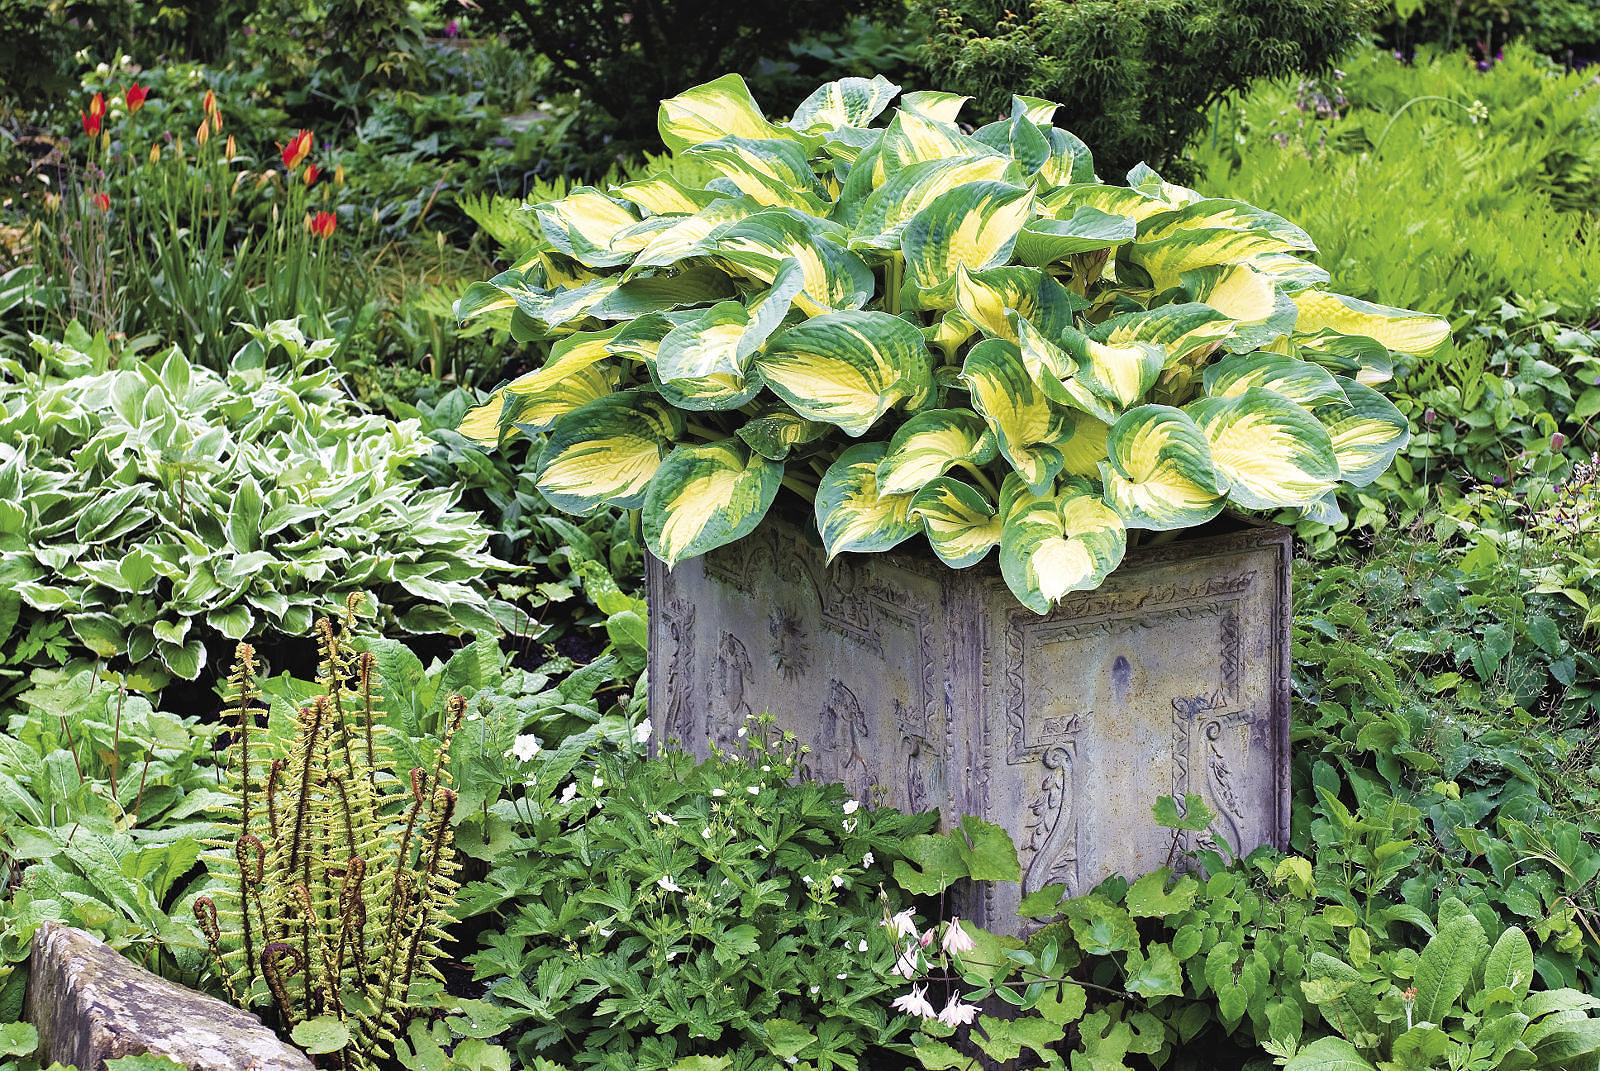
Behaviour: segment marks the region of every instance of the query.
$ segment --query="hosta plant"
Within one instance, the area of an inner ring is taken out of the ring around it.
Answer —
[[[1096,587],[1121,560],[1133,530],[1165,532],[1206,523],[1226,507],[1335,518],[1334,487],[1373,481],[1406,440],[1406,421],[1372,386],[1390,377],[1391,351],[1428,355],[1448,337],[1444,321],[1335,294],[1304,230],[1269,212],[1171,184],[1141,165],[1122,187],[1097,180],[1087,146],[1050,122],[1054,104],[1015,97],[1010,117],[968,131],[955,120],[965,98],[938,92],[906,93],[888,122],[873,125],[899,91],[882,77],[825,84],[782,122],[766,118],[739,77],[728,75],[662,103],[659,128],[673,154],[717,176],[694,186],[674,171],[533,206],[544,240],[532,257],[464,295],[462,317],[500,315],[517,340],[549,344],[544,366],[501,387],[462,427],[485,443],[519,432],[542,436],[537,482],[552,504],[580,515],[609,504],[640,509],[647,545],[668,566],[747,535],[761,522],[782,487],[810,501],[827,553],[885,551],[919,535],[953,568],[975,564],[997,546],[1005,580],[1022,603],[1041,613],[1067,592]]]

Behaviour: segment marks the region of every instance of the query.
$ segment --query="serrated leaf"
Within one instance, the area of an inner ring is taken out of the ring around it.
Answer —
[[[1167,884],[1172,878],[1171,869],[1164,867],[1138,878],[1129,888],[1125,900],[1127,911],[1136,918],[1164,918],[1169,915],[1188,910],[1194,903],[1199,887],[1198,882],[1190,875],[1181,875],[1168,890]]]

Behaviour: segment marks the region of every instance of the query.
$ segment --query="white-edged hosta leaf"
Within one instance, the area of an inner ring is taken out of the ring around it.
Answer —
[[[1205,394],[1216,397],[1238,396],[1254,386],[1267,388],[1308,409],[1327,403],[1348,404],[1346,396],[1333,375],[1318,365],[1281,354],[1259,352],[1230,356],[1205,368],[1203,379]]]
[[[1055,496],[1014,509],[1005,519],[1001,535],[1000,565],[1008,587],[1023,605],[1040,614],[1048,613],[1053,604],[1070,592],[1096,588],[1121,561],[1126,549],[1126,530],[1119,515],[1081,481],[1069,481]]]
[[[718,193],[688,186],[669,173],[662,172],[646,178],[625,183],[612,187],[610,193],[614,196],[633,203],[654,216],[679,216],[695,214],[706,208],[722,196]]]
[[[1393,361],[1389,349],[1375,339],[1357,335],[1348,335],[1326,328],[1310,336],[1296,336],[1294,344],[1301,358],[1318,364],[1341,376],[1355,379],[1365,385],[1372,386],[1388,381],[1393,375]]]
[[[876,472],[880,491],[891,494],[914,492],[955,465],[981,466],[993,458],[996,452],[995,439],[985,420],[974,411],[963,409],[937,409],[920,412],[904,423],[891,439],[888,451]]]
[[[736,433],[754,450],[770,460],[784,461],[793,448],[816,440],[831,431],[831,425],[822,422],[809,420],[787,408],[775,403],[747,421]]]
[[[1060,346],[1077,364],[1076,380],[1111,405],[1118,413],[1140,402],[1155,384],[1169,357],[1165,347],[1156,343],[1142,341],[1102,342],[1075,330],[1069,329],[1061,334]]]
[[[931,383],[932,359],[920,331],[908,321],[886,313],[854,310],[817,315],[775,336],[755,361],[773,391],[802,417],[834,424],[852,436],[862,436],[896,401],[923,393]]]
[[[1020,172],[1011,160],[997,154],[917,162],[898,170],[867,196],[851,222],[850,248],[868,248],[881,251],[899,251],[905,225],[939,195],[971,182],[1021,180]]]
[[[1333,487],[1340,478],[1340,468],[1328,431],[1310,412],[1283,396],[1261,387],[1253,387],[1238,395],[1226,398],[1204,397],[1183,407],[1210,442],[1214,466],[1227,485],[1230,501],[1246,509],[1267,509],[1308,504]]]
[[[902,239],[908,290],[930,290],[952,280],[961,266],[976,272],[1002,265],[1009,259],[1018,233],[1032,213],[1033,195],[1030,190],[1001,182],[983,181],[962,185],[939,195],[906,224]]]
[[[799,262],[805,281],[803,289],[793,302],[808,315],[837,310],[860,309],[875,295],[876,280],[871,270],[861,258],[843,246],[845,231],[836,224],[798,212],[778,209],[760,212],[738,221],[718,232],[712,240],[717,257],[759,281],[771,284],[784,265],[791,260]]]
[[[1300,313],[1294,329],[1298,334],[1314,334],[1324,329],[1371,338],[1393,351],[1420,356],[1429,356],[1438,351],[1449,338],[1449,324],[1442,319],[1414,311],[1375,304],[1351,297],[1322,291],[1307,290],[1296,294],[1294,299]]]
[[[739,439],[731,439],[700,446],[678,445],[666,456],[652,478],[643,503],[642,526],[649,550],[668,567],[750,534],[763,519],[781,485],[783,466],[754,453]]]
[[[1087,145],[1069,131],[1050,126],[1045,131],[1051,153],[1039,172],[1039,177],[1049,186],[1060,187],[1094,181],[1094,168],[1092,155]]]
[[[623,508],[638,508],[666,450],[684,433],[684,419],[677,409],[644,391],[627,391],[607,396],[572,410],[555,423],[540,455],[535,484],[556,509],[582,515],[607,505]]]
[[[1115,346],[1138,342],[1157,344],[1166,351],[1168,363],[1179,360],[1196,350],[1213,347],[1228,336],[1233,320],[1207,305],[1191,302],[1162,305],[1113,317],[1094,327],[1090,333],[1094,340]]]
[[[767,121],[742,78],[736,74],[727,74],[662,102],[658,114],[658,128],[664,143],[675,153],[701,143],[728,136],[751,138],[782,137],[782,132]]]
[[[1217,515],[1223,507],[1225,487],[1220,486],[1207,438],[1188,415],[1170,406],[1146,405],[1129,410],[1112,426],[1107,443],[1107,461],[1101,465],[1105,500],[1118,512],[1128,527],[1162,531],[1199,525]]]
[[[1106,425],[1088,415],[1053,404],[1031,378],[1017,345],[998,339],[989,339],[975,345],[968,353],[960,377],[971,393],[974,408],[983,415],[994,433],[1000,452],[1035,493],[1042,493],[1065,468],[1070,454],[1075,467],[1070,471],[1096,473],[1098,460],[1103,457]]]
[[[928,482],[913,496],[908,515],[921,520],[926,536],[935,553],[949,568],[965,568],[982,560],[1001,539],[1002,520],[996,509],[979,490],[954,477],[940,476]]]
[[[599,362],[571,372],[536,395],[512,392],[505,388],[496,391],[482,404],[464,414],[457,431],[487,446],[497,444],[502,434],[510,435],[518,431],[535,434],[545,431],[561,416],[582,405],[612,393],[620,381],[619,371],[609,362]]]
[[[865,127],[888,106],[900,88],[880,74],[872,78],[848,77],[824,84],[807,97],[796,109],[789,125],[800,132],[810,134],[824,134],[838,127]]]
[[[1055,337],[1073,326],[1075,312],[1086,304],[1049,275],[1035,268],[1008,266],[973,272],[961,265],[957,270],[955,290],[955,308],[966,320],[980,328],[987,336],[1019,341],[1011,315],[1023,317],[1046,337]]]
[[[1390,401],[1381,394],[1358,381],[1342,378],[1338,380],[1345,399],[1316,405],[1311,410],[1329,432],[1339,464],[1341,479],[1352,486],[1361,487],[1369,484],[1385,471],[1409,439],[1409,422]]]
[[[1015,257],[1022,264],[1040,268],[1073,255],[1113,247],[1133,240],[1138,225],[1134,217],[1109,213],[1087,205],[1077,207],[1068,219],[1041,218],[1028,222],[1018,236],[1015,247]]]
[[[902,110],[939,123],[954,123],[965,103],[973,98],[942,91],[913,91],[902,96]]]
[[[804,146],[793,140],[776,138],[758,139],[726,137],[695,146],[685,151],[684,155],[705,163],[715,169],[732,188],[729,192],[742,194],[763,207],[794,209],[814,215],[823,215],[826,206],[822,189],[811,169]],[[717,189],[721,186],[713,180],[707,187]]]
[[[609,267],[625,263],[648,242],[648,235],[636,236],[630,241],[617,241],[620,236],[639,223],[639,218],[631,209],[592,187],[579,186],[564,198],[535,206],[534,210],[547,239],[555,249],[590,267]]]
[[[886,442],[856,444],[843,451],[823,475],[815,499],[815,518],[829,561],[844,551],[877,552],[888,550],[921,531],[921,521],[908,515],[912,494],[879,495],[875,471],[887,450]]]

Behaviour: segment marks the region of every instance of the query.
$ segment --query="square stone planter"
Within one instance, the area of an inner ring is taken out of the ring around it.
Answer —
[[[1133,877],[1167,862],[1173,833],[1154,824],[1150,810],[1157,796],[1199,793],[1218,817],[1201,839],[1224,840],[1243,854],[1262,844],[1288,844],[1290,532],[1279,527],[1246,526],[1133,552],[1097,591],[1073,593],[1046,617],[1018,605],[991,559],[967,570],[951,570],[928,554],[846,554],[829,567],[814,534],[770,518],[753,536],[668,570],[652,558],[647,566],[650,612],[649,707],[657,740],[675,740],[704,758],[712,742],[731,750],[746,715],[769,711],[808,748],[801,775],[845,784],[855,797],[911,811],[940,810],[946,824],[968,813],[1006,827],[1019,848],[1024,880],[995,886],[960,913],[994,929],[1015,931],[1019,896],[1057,882],[1080,894],[1115,872]]]

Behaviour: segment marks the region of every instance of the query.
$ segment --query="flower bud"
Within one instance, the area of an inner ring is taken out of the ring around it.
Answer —
[[[1557,453],[1561,451],[1565,444],[1566,438],[1562,432],[1554,432],[1550,437],[1549,446],[1551,453]]]

